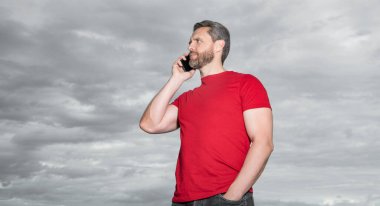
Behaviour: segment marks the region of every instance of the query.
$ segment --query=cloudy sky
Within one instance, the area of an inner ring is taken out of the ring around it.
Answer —
[[[179,146],[178,132],[150,136],[138,128],[139,119],[149,101],[170,77],[172,62],[185,51],[194,23],[206,19],[219,21],[229,28],[232,40],[231,51],[225,63],[226,69],[255,75],[262,81],[268,92],[273,108],[275,123],[274,131],[275,149],[264,173],[255,186],[255,202],[261,206],[380,206],[380,163],[379,159],[380,137],[380,71],[380,1],[327,0],[253,1],[187,1],[85,0],[81,1],[33,0],[24,1],[0,0],[0,205],[5,206],[59,206],[105,205],[114,206],[146,206],[169,205],[174,189],[174,172]],[[176,95],[199,85],[199,73],[185,83]]]

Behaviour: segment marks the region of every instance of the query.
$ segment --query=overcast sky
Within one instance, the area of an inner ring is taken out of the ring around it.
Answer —
[[[231,50],[225,64],[227,70],[253,74],[260,79],[268,91],[274,114],[274,133],[275,149],[264,173],[255,186],[254,198],[258,206],[380,206],[380,162],[379,157],[380,139],[380,16],[380,1],[351,0],[229,1],[190,1],[82,0],[30,0],[26,1],[0,0],[0,205],[5,206],[81,206],[86,205],[101,206],[146,206],[169,205],[174,191],[174,173],[179,147],[179,131],[152,136],[141,131],[138,126],[139,119],[149,101],[170,77],[172,61],[187,50],[187,44],[194,23],[206,19],[220,22],[230,29],[231,37]],[[193,78],[184,84],[175,96],[201,84],[197,73]]]

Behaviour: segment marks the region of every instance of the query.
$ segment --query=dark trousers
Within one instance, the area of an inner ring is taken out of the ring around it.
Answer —
[[[228,200],[223,197],[223,194],[219,194],[208,198],[182,203],[172,203],[172,206],[254,206],[254,202],[252,193],[248,192],[239,200],[237,201]]]

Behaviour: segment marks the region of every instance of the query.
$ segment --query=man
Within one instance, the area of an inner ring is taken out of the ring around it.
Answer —
[[[172,205],[202,205],[206,206],[227,205],[253,205],[252,187],[262,172],[273,150],[272,131],[272,113],[266,90],[257,78],[251,75],[225,70],[223,64],[229,52],[230,44],[230,36],[228,31],[221,23],[206,20],[195,24],[189,43],[190,66],[195,69],[188,72],[184,71],[181,59],[186,60],[187,53],[176,60],[172,67],[172,75],[169,80],[148,105],[140,121],[140,128],[149,133],[163,133],[172,131],[180,128],[181,145],[176,168],[176,186]],[[185,81],[193,76],[196,70],[199,70],[202,84],[198,87],[181,94],[173,103],[169,103],[176,92]]]

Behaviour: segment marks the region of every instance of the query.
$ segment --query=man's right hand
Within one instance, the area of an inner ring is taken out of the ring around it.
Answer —
[[[195,70],[194,69],[189,71],[188,72],[184,71],[182,64],[181,59],[186,60],[186,55],[187,57],[188,53],[183,54],[185,55],[179,57],[173,64],[172,69],[172,74],[173,78],[177,78],[182,80],[185,81],[189,79],[195,74]]]

